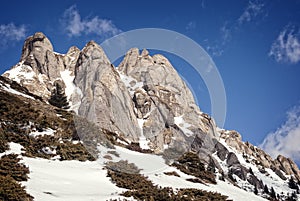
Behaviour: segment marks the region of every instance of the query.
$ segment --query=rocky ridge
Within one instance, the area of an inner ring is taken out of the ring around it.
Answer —
[[[229,131],[218,128],[213,119],[201,111],[195,103],[192,93],[178,74],[168,59],[161,55],[155,55],[151,56],[147,50],[141,51],[134,47],[128,51],[117,68],[112,65],[102,48],[96,43],[91,41],[81,50],[72,46],[66,54],[59,54],[54,52],[51,42],[43,33],[36,33],[25,41],[20,62],[3,74],[3,76],[18,83],[28,91],[34,98],[47,103],[55,84],[59,84],[65,91],[72,110],[78,115],[123,139],[125,144],[138,143],[142,149],[150,150],[158,154],[164,154],[167,159],[174,160],[174,153],[180,154],[190,151],[196,152],[203,163],[214,170],[217,175],[251,192],[256,188],[263,190],[265,184],[272,178],[277,177],[283,185],[287,186],[291,177],[300,182],[300,172],[296,164],[290,159],[280,155],[274,160],[262,150],[248,143],[243,142],[240,134],[235,131]],[[9,85],[1,83],[1,90],[9,91]],[[268,183],[273,186],[279,194],[280,188],[274,184]]]

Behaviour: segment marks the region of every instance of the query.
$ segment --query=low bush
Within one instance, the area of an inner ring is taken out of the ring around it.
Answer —
[[[200,160],[200,159],[196,153],[188,152],[184,154],[179,158],[179,159],[172,164],[174,166],[180,170],[181,171],[185,173],[199,178],[205,182],[216,184],[215,176],[213,172],[209,171],[206,170],[203,163]]]
[[[0,162],[0,175],[3,176],[11,176],[14,180],[19,181],[27,181],[28,177],[27,174],[29,174],[29,169],[24,164],[18,163],[20,162],[20,158],[18,158],[18,155],[14,154],[8,154],[10,155],[5,155],[1,157]]]
[[[121,194],[122,196],[129,197],[133,197],[137,200],[154,201],[189,201],[196,200],[219,201],[225,201],[227,198],[227,196],[224,196],[218,193],[214,193],[201,190],[197,189],[179,189],[175,192],[172,188],[168,187],[163,188],[153,184],[148,178],[140,174],[137,168],[132,164],[128,164],[127,161],[118,162],[118,165],[113,165],[113,162],[110,162],[108,169],[108,175],[111,179],[113,183],[114,183],[119,187],[129,189],[129,190]],[[119,170],[122,170],[114,167],[116,166],[120,166],[122,163],[121,167],[126,166],[135,167],[136,173],[130,173]]]
[[[7,201],[32,201],[33,199],[33,197],[26,193],[25,188],[22,186],[15,180],[10,176],[4,176],[0,175],[0,200]]]
[[[164,172],[165,175],[172,176],[180,177],[180,175],[175,171],[171,171],[173,172]]]
[[[26,193],[25,189],[19,182],[23,181],[27,181],[28,177],[27,174],[29,173],[29,169],[25,165],[20,163],[21,158],[18,158],[18,155],[14,154],[8,154],[10,155],[5,155],[0,158],[0,200],[7,201],[29,201],[33,200],[33,197]]]

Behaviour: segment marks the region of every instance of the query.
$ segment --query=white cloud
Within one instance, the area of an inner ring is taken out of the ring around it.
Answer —
[[[185,28],[187,31],[194,30],[196,27],[196,22],[194,21],[190,21],[186,26]]]
[[[224,53],[224,49],[223,48],[224,44],[220,45],[216,44],[212,45],[208,45],[207,44],[206,49],[211,55],[211,56],[215,57],[219,57],[220,56]]]
[[[262,144],[260,145],[259,146],[272,156],[274,158],[275,158],[280,154],[291,158],[295,160],[296,161],[300,162],[300,145],[299,147],[300,141],[300,106],[292,108],[290,111],[287,112],[287,119],[285,123],[279,128],[274,132],[267,135]]]
[[[7,44],[10,42],[19,41],[24,39],[26,35],[26,30],[27,32],[25,25],[16,26],[14,23],[9,23],[11,24],[1,24],[0,27],[0,42],[3,46],[3,44]]]
[[[243,11],[243,12],[238,18],[233,21],[225,21],[219,30],[220,38],[209,45],[207,47],[207,51],[211,53],[213,57],[214,56],[221,56],[225,51],[225,49],[228,44],[240,29],[247,23],[249,23],[253,21],[265,12],[264,6],[266,6],[260,1],[262,0],[250,0],[247,5],[247,6]]]
[[[294,27],[288,26],[286,26],[282,32],[281,30],[281,32],[277,38],[273,43],[271,47],[271,49],[269,53],[269,56],[274,57],[277,62],[279,62],[296,63],[300,61],[300,40],[299,29],[297,32]]]
[[[232,31],[232,27],[229,27],[228,22],[225,22],[223,26],[220,28],[220,32],[222,37],[222,43],[224,44],[228,42],[229,40],[230,42]]]
[[[65,30],[70,37],[75,36],[79,36],[83,34],[95,34],[100,36],[107,35],[112,36],[117,34],[121,32],[121,30],[116,27],[111,20],[99,18],[100,17],[96,16],[90,19],[82,19],[80,15],[78,10],[75,5],[73,5],[65,11],[61,20],[61,22],[63,25]]]
[[[245,22],[249,22],[254,18],[256,17],[263,12],[264,3],[259,3],[258,1],[254,2],[255,1],[249,1],[248,5],[240,17],[239,16],[238,22],[239,24],[243,24]]]

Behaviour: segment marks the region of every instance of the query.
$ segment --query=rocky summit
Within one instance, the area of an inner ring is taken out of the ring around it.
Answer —
[[[148,51],[135,48],[128,50],[120,64],[116,68],[109,60],[104,51],[96,42],[90,41],[82,50],[72,46],[66,54],[55,53],[50,40],[41,32],[27,38],[24,44],[20,61],[0,77],[0,124],[1,178],[0,197],[4,200],[157,200],[297,200],[299,196],[300,172],[297,166],[292,160],[280,155],[275,160],[262,150],[248,142],[243,142],[240,134],[236,131],[218,128],[213,118],[202,112],[195,102],[190,90],[167,58],[162,55],[150,55]],[[80,185],[81,181],[85,186]]]

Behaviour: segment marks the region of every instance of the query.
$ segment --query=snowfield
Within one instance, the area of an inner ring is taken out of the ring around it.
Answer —
[[[25,187],[27,192],[31,195],[38,201],[64,201],[68,200],[73,201],[78,201],[107,200],[111,199],[122,198],[119,194],[127,190],[116,186],[111,182],[109,177],[106,177],[106,171],[98,161],[88,161],[84,162],[76,161],[68,161],[50,160],[39,158],[22,157],[22,163],[25,163],[29,168],[30,172],[28,181],[22,183]],[[10,150],[0,154],[0,156],[7,154],[21,154],[23,147],[19,144],[11,142],[10,144]]]
[[[26,187],[28,193],[35,197],[35,200],[50,200],[60,201],[70,200],[74,201],[93,200],[104,200],[121,197],[117,194],[127,190],[116,187],[111,181],[109,177],[106,177],[106,172],[98,162],[61,161],[54,160],[39,159],[24,157],[24,163],[30,167],[29,181],[23,183]]]
[[[35,197],[35,200],[60,201],[73,200],[71,201],[94,200],[107,200],[111,199],[122,198],[119,194],[127,190],[118,187],[113,184],[107,176],[107,171],[103,168],[105,160],[103,158],[93,162],[89,161],[84,162],[76,161],[61,161],[53,159],[51,160],[36,158],[23,157],[22,162],[29,166],[30,172],[28,181],[21,183],[25,186],[28,193]],[[126,160],[130,163],[134,163],[137,167],[141,169],[141,173],[148,177],[153,183],[163,187],[182,188],[195,188],[213,192],[218,192],[229,197],[229,199],[238,201],[243,200],[249,200],[253,201],[260,200],[266,200],[252,193],[247,192],[226,182],[217,180],[217,185],[209,184],[203,184],[190,182],[185,179],[193,177],[165,164],[164,159],[160,156],[136,152],[120,147],[116,147],[115,151],[121,156],[117,157],[113,157],[113,161]],[[10,150],[3,153],[1,155],[12,153],[21,154],[22,146],[16,143],[10,143]],[[171,172],[176,171],[180,177],[164,175],[164,172]],[[99,150],[104,153],[109,149],[100,146]],[[132,198],[125,198],[131,200],[135,200]]]

